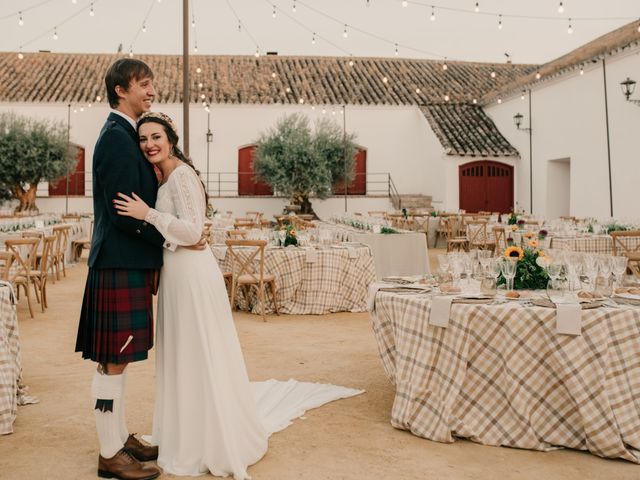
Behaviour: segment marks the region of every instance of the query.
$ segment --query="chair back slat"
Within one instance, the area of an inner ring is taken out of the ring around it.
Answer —
[[[233,274],[238,277],[244,274],[249,275],[257,283],[263,282],[264,274],[264,252],[267,242],[263,240],[227,239],[225,242],[228,248],[228,254],[231,255],[231,270]],[[258,267],[254,266],[257,261]],[[236,261],[238,266],[236,269]]]

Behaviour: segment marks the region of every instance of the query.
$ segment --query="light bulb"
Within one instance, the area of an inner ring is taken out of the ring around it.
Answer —
[[[395,56],[398,56],[399,53],[397,44],[395,44]]]
[[[415,94],[420,94],[421,92],[420,88],[416,88],[415,92],[417,93]]]
[[[502,103],[502,99],[500,98],[498,98],[497,103],[500,104]]]
[[[92,108],[92,104],[90,101],[88,104],[88,108]]]
[[[433,6],[432,9],[430,19],[432,22],[436,20],[435,10]]]
[[[194,52],[196,53],[198,52],[198,48],[197,43],[194,47]]]
[[[290,93],[291,91],[290,87],[286,87],[285,89],[286,93]]]
[[[479,2],[476,2],[475,5],[474,11],[477,13],[480,11]]]
[[[202,71],[200,67],[197,67],[196,72],[197,73],[201,73],[201,71]]]
[[[448,94],[445,94],[444,96],[444,100],[447,101],[449,101],[450,98]]]
[[[385,75],[382,79],[383,83],[386,83],[384,84],[388,83],[388,79]]]
[[[272,72],[271,75],[272,78],[276,78],[276,73],[274,72]]]
[[[19,26],[23,26],[24,25],[23,16],[22,18],[22,14],[23,13],[19,12],[19,17],[18,24]]]
[[[559,2],[558,11],[558,13],[563,13],[564,11],[564,9],[563,2]]]
[[[569,19],[569,23],[568,30],[567,29],[568,34],[572,34],[574,30],[573,29],[571,23],[571,19]]]
[[[477,99],[474,98],[472,101],[473,104],[477,104]]]
[[[193,28],[195,28],[196,24],[195,25],[195,20],[192,19],[191,26]]]
[[[24,57],[23,53],[21,51],[18,55],[18,59],[22,60]]]
[[[57,31],[54,27],[53,40],[58,40],[58,36]]]
[[[145,33],[147,32],[146,26],[144,23],[142,27],[142,32]]]
[[[277,6],[273,5],[272,18],[276,18],[276,7]]]
[[[582,65],[580,68],[580,75],[584,75],[584,68]]]
[[[295,14],[296,10],[296,0],[293,0],[292,12],[293,11]]]
[[[299,104],[304,104],[304,99],[302,98],[299,99]]]
[[[256,51],[254,55],[257,59],[260,55],[259,48],[256,48]]]
[[[315,110],[315,106],[313,104],[311,107],[311,110]]]
[[[521,93],[521,100],[524,100],[525,98],[525,93],[524,89]]]
[[[402,3],[402,7],[406,7],[408,6],[408,2],[407,0],[403,0]]]
[[[348,37],[347,26],[345,23],[343,34],[343,37],[346,38]]]
[[[84,112],[84,107],[80,107],[80,112]]]
[[[198,84],[198,88],[201,89],[203,88],[203,83],[201,82],[199,83]]]
[[[496,72],[494,71],[492,71],[490,75],[491,77],[492,78],[496,78]]]
[[[200,95],[201,99],[203,99],[203,101],[206,97],[206,96],[204,93]]]
[[[499,29],[501,30],[503,27],[502,20],[502,16],[500,13],[499,17],[498,28]]]
[[[77,4],[77,0],[71,0],[72,5],[73,4]]]
[[[443,62],[442,69],[444,71],[445,71],[449,68],[448,67],[446,63],[446,60],[444,64]]]
[[[326,108],[323,108],[322,110],[322,114],[326,114]]]
[[[92,3],[91,8],[89,14],[92,18],[95,14],[94,9],[93,10],[93,5]]]
[[[539,80],[541,77],[541,76],[540,72],[537,72],[535,78]]]
[[[354,61],[352,60],[349,61],[349,66],[352,67],[354,66]]]
[[[102,98],[101,97],[99,94],[96,98],[96,101],[99,102],[100,102]]]
[[[316,43],[315,35],[315,31],[312,36],[312,38],[311,43],[314,44]]]

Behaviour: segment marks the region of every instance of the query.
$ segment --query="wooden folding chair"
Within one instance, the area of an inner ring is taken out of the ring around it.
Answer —
[[[505,227],[494,226],[492,229],[494,237],[494,255],[498,255],[498,254],[503,252],[507,249],[506,231]]]
[[[248,218],[236,218],[234,222],[234,228],[237,229],[250,229],[254,227],[254,223],[252,219]]]
[[[260,302],[262,319],[266,322],[265,311],[266,294],[265,293],[265,284],[268,284],[271,290],[275,311],[279,316],[277,297],[277,292],[275,282],[275,275],[264,272],[264,252],[267,242],[264,240],[249,240],[229,239],[225,241],[228,248],[227,255],[230,255],[230,260],[232,277],[231,284],[231,303],[232,309],[235,309],[235,300],[236,292],[239,287],[246,287],[245,291],[247,298],[251,286],[255,286],[258,291],[258,297]],[[249,247],[249,250],[238,250],[243,247]]]
[[[76,222],[80,222],[81,218],[81,216],[80,215],[72,214],[66,214],[62,215],[62,220],[65,222],[72,222],[70,221]]]
[[[11,267],[13,263],[14,257],[13,253],[10,251],[0,251],[0,280],[6,281],[10,281],[10,273]]]
[[[612,238],[612,254],[615,256],[625,256],[628,258],[627,269],[636,276],[640,276],[640,231],[615,231],[610,234]]]
[[[40,243],[40,238],[17,238],[13,239],[6,239],[5,242],[6,249],[12,253],[14,257],[16,265],[15,273],[9,273],[9,280],[14,286],[19,299],[20,286],[24,289],[31,317],[34,317],[30,294],[30,286],[33,285],[38,301],[39,299],[39,293],[38,278],[35,274],[38,244]],[[42,305],[42,311],[44,311],[44,305]]]
[[[467,222],[467,235],[469,248],[475,248],[483,250],[490,249],[495,249],[495,240],[490,237],[487,231],[487,220],[475,220]]]
[[[82,252],[85,248],[90,250],[93,230],[94,223],[93,219],[90,224],[90,228],[89,235],[85,237],[72,241],[72,261],[77,261],[81,258]]]
[[[62,268],[63,276],[66,277],[65,257],[69,239],[69,232],[72,226],[66,225],[53,226],[53,232],[56,237],[56,239],[53,256],[53,262],[56,272],[56,278],[60,280],[60,270]]]
[[[458,220],[454,217],[446,217],[442,219],[443,226],[443,230],[447,245],[447,252],[453,251],[454,249],[459,251],[468,250],[468,241],[466,237],[457,236],[458,228]]]
[[[226,234],[229,239],[246,239],[246,238],[248,234],[248,230],[236,229],[232,230],[226,230]]]

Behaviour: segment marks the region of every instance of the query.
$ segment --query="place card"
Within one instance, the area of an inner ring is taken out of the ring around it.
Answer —
[[[35,223],[35,228],[38,229],[43,229],[45,227],[44,222],[43,220],[36,220]]]
[[[447,328],[449,320],[451,305],[453,300],[453,296],[434,296],[431,301],[429,317],[428,323],[431,325],[444,328]]]
[[[348,246],[347,248],[348,254],[348,258],[350,259],[354,259],[358,257],[358,255],[357,251],[354,247]]]
[[[581,335],[581,322],[582,308],[580,304],[556,304],[556,330],[558,334],[573,335]]]
[[[317,251],[315,248],[311,247],[312,248],[305,248],[306,254],[306,263],[315,263],[317,260]]]

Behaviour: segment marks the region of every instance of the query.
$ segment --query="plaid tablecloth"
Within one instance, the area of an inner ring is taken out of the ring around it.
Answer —
[[[612,237],[609,235],[593,235],[582,237],[551,237],[551,247],[555,249],[568,250],[578,252],[582,252],[612,255]],[[635,249],[640,243],[640,239],[631,237],[625,239],[625,244]]]
[[[311,253],[304,249],[296,247],[278,248],[266,248],[265,253],[265,272],[275,274],[279,309],[281,313],[292,314],[323,314],[342,311],[361,312],[367,310],[367,291],[369,284],[375,281],[375,267],[370,249],[366,246],[336,246],[317,249]],[[212,249],[223,271],[231,271],[230,258],[226,254],[226,247],[213,246]],[[249,301],[253,313],[260,313],[259,299],[255,296],[256,289],[252,287]],[[274,312],[270,294],[267,292],[268,303],[267,312]]]
[[[555,309],[524,306],[517,303],[499,305],[455,304],[451,307],[449,325],[446,329],[428,325],[430,298],[425,295],[404,295],[378,291],[372,319],[374,332],[386,374],[395,385],[396,392],[391,414],[391,425],[431,440],[451,443],[457,435],[485,445],[506,446],[547,451],[561,446],[589,451],[602,457],[621,458],[640,464],[640,308],[600,308],[582,311],[582,336],[558,335],[555,330]]]
[[[12,300],[12,289],[0,283],[0,434],[8,434],[13,432],[13,423],[16,417],[18,401],[17,396],[21,369],[19,340],[17,318],[15,306]]]

